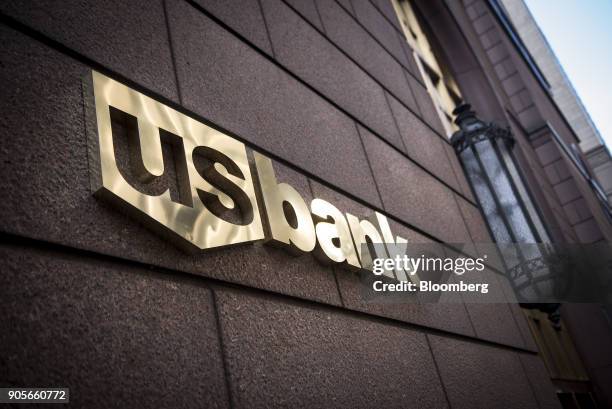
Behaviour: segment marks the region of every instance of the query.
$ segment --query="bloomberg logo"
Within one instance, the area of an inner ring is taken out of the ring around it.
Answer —
[[[371,270],[374,258],[392,258],[401,253],[408,241],[393,235],[386,217],[377,212],[364,219],[342,212],[329,202],[315,197],[308,205],[297,190],[288,184],[278,183],[271,159],[253,150],[250,158],[245,144],[93,70],[84,85],[88,132],[88,141],[91,185],[95,195],[121,208],[186,250],[198,251],[263,240],[271,244],[283,246],[293,253],[313,252],[320,261],[343,264],[349,268]],[[419,281],[417,277],[397,268],[384,274],[401,281]],[[121,137],[124,142],[124,149],[119,148]]]

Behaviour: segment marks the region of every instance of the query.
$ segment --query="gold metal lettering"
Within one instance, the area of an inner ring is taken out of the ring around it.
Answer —
[[[314,199],[309,208],[299,193],[291,185],[277,182],[271,159],[253,151],[261,203],[267,220],[265,234],[246,148],[243,143],[101,74],[94,71],[90,80],[85,83],[91,183],[95,194],[142,218],[148,225],[171,238],[188,250],[207,249],[266,239],[273,243],[282,245],[297,253],[314,251],[318,258],[372,271],[372,258],[387,258],[387,251],[393,258],[407,242],[404,238],[393,236],[387,218],[376,212],[372,220],[360,220],[347,212],[345,217],[336,207],[321,199]],[[115,143],[114,127],[118,121],[127,124],[130,173],[118,165],[117,152],[123,152]],[[176,178],[178,197],[172,198],[170,188],[165,184],[170,175]],[[174,167],[164,161],[167,150],[172,149]],[[400,280],[407,280],[406,271],[394,272]],[[387,272],[388,277],[396,278],[392,272]],[[96,109],[88,109],[94,101]],[[371,250],[368,243],[376,245]]]
[[[314,249],[316,242],[316,236],[313,221],[309,209],[301,195],[291,186],[285,183],[278,183],[270,159],[254,151],[257,174],[263,198],[263,206],[267,215],[271,243],[282,245],[293,251],[298,250],[308,253]],[[289,212],[285,213],[285,207],[289,207]]]
[[[97,132],[90,133],[90,163],[93,189],[96,194],[123,206],[126,210],[146,216],[143,220],[153,227],[163,226],[160,231],[178,239],[178,243],[189,249],[205,249],[253,241],[265,238],[248,161],[245,145],[234,139],[99,73],[93,71],[93,96],[95,100],[95,116]],[[171,200],[169,189],[158,195],[146,195],[127,182],[117,165],[111,119],[111,108],[137,118],[143,169],[141,173],[150,173],[149,178],[162,175],[165,169],[160,138],[160,129],[181,138],[185,164],[187,172],[183,175],[176,175],[190,197],[190,206]],[[222,218],[224,211],[230,211],[238,207],[242,212],[243,224],[233,223]],[[205,156],[205,167],[197,169],[193,159],[201,153]]]
[[[407,240],[399,236],[394,237],[387,218],[378,212],[375,212],[376,221],[380,229],[387,251],[389,258],[394,258],[398,256],[402,257],[406,254]],[[417,286],[420,281],[417,274],[411,275],[397,265],[394,271],[396,276],[399,281],[408,281],[409,278]]]
[[[384,246],[382,237],[372,222],[368,220],[360,220],[356,217],[346,212],[346,216],[362,267],[367,270],[372,271],[373,267],[373,258],[387,258],[387,254],[383,247]],[[392,272],[385,271],[384,275],[395,278]],[[367,240],[374,245],[372,249],[369,248]],[[378,254],[374,253],[378,251]]]
[[[329,203],[321,199],[314,199],[311,203],[311,210],[313,215],[318,219],[315,226],[318,243],[315,253],[319,258],[324,260],[324,256],[333,261],[339,263],[345,262],[349,265],[357,268],[361,268],[355,249],[348,224],[342,213],[335,207]]]

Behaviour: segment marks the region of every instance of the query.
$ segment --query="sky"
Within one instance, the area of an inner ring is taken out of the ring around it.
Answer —
[[[609,149],[612,150],[612,0],[525,0],[534,18],[547,39],[566,73]]]

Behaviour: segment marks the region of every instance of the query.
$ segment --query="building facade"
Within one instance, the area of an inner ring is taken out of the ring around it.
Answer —
[[[602,190],[607,197],[609,202],[612,200],[612,158],[606,145],[560,64],[554,53],[523,0],[504,0],[502,4],[507,15],[516,29],[525,45],[541,69],[547,80],[552,97],[563,114],[567,118],[580,141],[579,147],[585,155]]]
[[[510,129],[514,138],[512,183],[531,226],[540,225],[550,243],[594,243],[612,240],[609,212],[589,185],[588,169],[571,154],[571,144],[579,142],[571,126],[541,85],[541,71],[520,44],[496,1],[280,0],[217,1],[213,0],[162,0],[150,2],[7,2],[0,5],[2,46],[1,81],[2,244],[0,361],[2,386],[69,386],[71,404],[80,407],[287,407],[552,408],[581,400],[609,406],[612,360],[606,347],[612,339],[605,309],[598,305],[562,306],[562,324],[551,337],[542,336],[550,322],[537,310],[525,310],[516,304],[379,304],[364,302],[358,274],[337,265],[323,264],[310,252],[291,252],[262,242],[187,252],[150,226],[93,193],[90,94],[92,71],[134,91],[135,99],[156,101],[161,111],[192,120],[243,144],[252,163],[259,153],[270,159],[276,181],[290,187],[306,202],[320,198],[361,219],[383,214],[393,231],[411,243],[489,243],[496,240],[492,219],[449,138],[459,130],[452,108],[466,100],[482,119]],[[152,195],[160,195],[170,183],[169,201],[182,202],[177,158],[154,178],[133,177],[132,183]],[[146,129],[111,113],[109,127],[118,140],[114,153],[132,166],[130,135]],[[560,354],[544,346],[540,337],[571,339],[558,344],[576,349]],[[555,379],[551,366],[570,355],[576,360]],[[176,151],[160,132],[164,162]],[[226,208],[242,202],[218,194]],[[283,203],[279,211],[288,220],[294,219]],[[219,174],[233,173],[227,164]]]

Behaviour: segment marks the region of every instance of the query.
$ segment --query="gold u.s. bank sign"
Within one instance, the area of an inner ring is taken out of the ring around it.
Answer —
[[[392,245],[404,245],[406,240],[392,234],[386,217],[376,211],[369,219],[360,219],[348,213],[343,213],[330,203],[316,197],[309,205],[291,185],[277,182],[271,159],[254,151],[252,163],[243,143],[97,72],[85,81],[86,107],[95,102],[95,109],[88,110],[89,158],[92,187],[95,194],[140,217],[147,225],[172,239],[182,247],[196,251],[262,240],[285,246],[294,252],[314,252],[319,259],[370,270],[373,257],[393,257],[398,249]],[[129,169],[121,169],[113,123],[123,118],[132,120],[132,139],[129,145]],[[161,183],[165,173],[174,173],[178,188],[173,199],[169,188]],[[162,145],[168,145],[174,153],[174,169],[170,169]],[[407,280],[406,272],[394,271],[397,279]],[[157,186],[144,193],[142,186]],[[386,254],[369,254],[383,248]],[[367,242],[386,244],[368,247]]]

